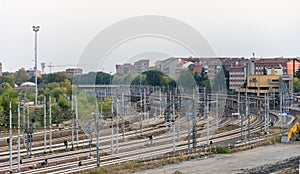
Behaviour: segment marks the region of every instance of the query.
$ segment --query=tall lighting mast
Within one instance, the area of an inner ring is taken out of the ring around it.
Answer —
[[[34,26],[32,27],[34,32],[35,32],[35,68],[34,66],[35,74],[35,109],[37,106],[37,98],[38,94],[37,85],[37,33],[39,30],[40,26]]]

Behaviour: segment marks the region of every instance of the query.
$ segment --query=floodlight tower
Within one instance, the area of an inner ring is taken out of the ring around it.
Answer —
[[[35,32],[35,68],[34,66],[35,74],[35,109],[37,106],[37,98],[38,94],[37,85],[37,33],[39,30],[40,26],[34,26],[32,27],[34,32]]]

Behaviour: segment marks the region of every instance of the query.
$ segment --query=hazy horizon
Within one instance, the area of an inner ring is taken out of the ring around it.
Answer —
[[[0,0],[0,21],[1,25],[0,32],[0,61],[3,65],[3,72],[10,72],[15,71],[23,67],[27,69],[34,67],[34,33],[31,26],[37,25],[41,27],[38,33],[38,69],[41,69],[40,63],[45,62],[48,66],[51,61],[53,65],[77,64],[78,60],[88,43],[100,32],[112,25],[126,19],[138,16],[149,15],[161,15],[179,20],[195,28],[208,42],[218,57],[251,57],[253,52],[258,57],[300,57],[299,46],[300,35],[296,32],[300,30],[300,13],[298,9],[300,2],[295,0],[281,1],[257,1],[240,1],[236,0],[220,1],[215,0],[211,1],[206,0],[198,1],[140,1],[134,0],[124,1],[97,1],[93,0],[83,1],[76,0],[70,1],[47,0],[43,1],[33,0]],[[113,60],[104,62],[98,70],[103,70],[107,72],[115,72],[115,64],[122,64],[139,54],[149,51],[162,52],[175,57],[187,57],[192,55],[175,43],[154,38],[140,38],[123,44],[110,55]],[[55,68],[51,71],[61,71],[68,67]],[[45,68],[46,72],[49,72],[49,68]]]

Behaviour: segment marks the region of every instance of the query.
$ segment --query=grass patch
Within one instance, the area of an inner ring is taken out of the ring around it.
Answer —
[[[142,167],[144,164],[140,162],[127,162],[125,163],[124,163],[116,165],[105,166],[95,169],[93,169],[87,172],[87,173],[92,174],[101,174],[118,173],[125,173],[134,172],[136,168]]]
[[[130,162],[122,163],[114,165],[99,167],[101,168],[92,169],[88,171],[87,171],[83,173],[94,174],[118,174],[133,173],[135,172],[147,170],[170,164],[176,164],[180,162],[185,161],[199,157],[199,154],[195,153],[190,153],[192,154],[181,155],[174,157],[167,157],[159,159],[149,161],[141,162]],[[178,174],[182,174],[182,172],[181,171],[177,171],[174,173]]]
[[[277,143],[280,143],[281,141],[281,139],[282,135],[277,135],[274,137],[274,141]]]
[[[230,149],[226,148],[228,147],[220,146],[214,146],[216,147],[211,147],[206,151],[215,153],[220,154],[230,154],[231,153]]]

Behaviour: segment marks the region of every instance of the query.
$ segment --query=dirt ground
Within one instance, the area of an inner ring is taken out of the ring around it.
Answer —
[[[165,173],[167,174],[174,173],[177,171],[184,173],[203,173],[211,174],[220,173],[224,174],[239,173],[260,173],[260,171],[264,173],[275,172],[284,168],[291,167],[286,165],[292,162],[285,162],[289,159],[293,159],[293,163],[292,166],[296,167],[298,172],[299,170],[300,144],[298,143],[296,144],[278,144],[269,146],[261,147],[245,151],[235,153],[231,154],[218,155],[210,157],[203,159],[196,159],[175,164],[168,165],[157,168],[139,172],[137,173],[144,174],[150,174]],[[271,171],[261,171],[262,168],[270,168],[273,170]],[[274,170],[272,169],[277,168]]]

